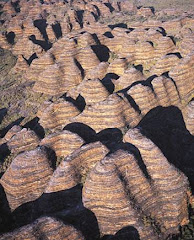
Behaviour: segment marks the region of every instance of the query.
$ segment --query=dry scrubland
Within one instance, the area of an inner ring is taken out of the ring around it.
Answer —
[[[0,240],[76,239],[83,240],[140,240],[194,240],[194,158],[194,99],[194,0],[160,1],[156,0],[128,1],[85,1],[77,0],[64,2],[56,0],[50,1],[21,0],[17,1],[0,1],[0,120]]]
[[[132,1],[130,0],[128,1],[133,2],[138,6],[142,5],[146,7],[147,7],[151,6],[155,8],[155,10],[161,10],[167,8],[181,9],[183,11],[189,11],[194,9],[194,4],[193,0],[171,0],[167,1],[153,0],[136,0]]]

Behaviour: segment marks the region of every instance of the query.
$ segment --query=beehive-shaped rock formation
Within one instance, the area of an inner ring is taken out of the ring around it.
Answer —
[[[181,99],[187,102],[187,100],[191,100],[189,98],[193,91],[194,83],[194,77],[193,73],[194,65],[194,52],[191,52],[191,53],[181,60],[179,64],[172,69],[171,70],[169,73],[170,77],[175,81],[180,95]],[[186,80],[186,85],[185,83]]]
[[[86,104],[89,105],[100,102],[106,99],[109,95],[109,94],[108,90],[107,90],[99,79],[89,79],[87,80],[83,80],[75,90],[74,89],[72,90],[76,92],[73,94],[77,93],[76,96],[76,98],[79,94],[83,97],[84,97]]]
[[[107,72],[108,66],[109,66],[108,62],[100,62],[99,65],[90,71],[88,72],[87,77],[89,79],[103,79],[105,76]]]
[[[71,120],[73,122],[80,122],[90,126],[92,128],[97,132],[98,132],[106,128],[121,128],[125,126],[125,122],[123,114],[123,100],[116,95],[114,94],[112,95],[111,95],[105,100],[98,103],[92,104],[91,106],[87,106],[81,114]]]
[[[182,56],[185,57],[192,51],[194,51],[194,34],[193,32],[189,32],[189,33],[190,34],[186,33],[187,34],[183,33],[184,35],[183,34],[183,39],[180,43],[178,47],[179,50]]]
[[[142,115],[144,115],[150,110],[158,105],[157,99],[156,98],[151,88],[147,86],[145,86],[141,84],[136,84],[136,85],[131,87],[128,91],[127,93],[131,96],[139,107],[141,111]]]
[[[70,88],[77,86],[80,82],[81,84],[82,78],[83,80],[83,75],[82,70],[77,66],[79,66],[74,58],[70,56],[68,57],[63,58],[61,55],[58,60],[58,64],[63,74],[63,77],[66,87],[67,90],[72,89]]]
[[[12,153],[19,153],[24,151],[28,151],[34,149],[38,146],[39,142],[39,139],[35,132],[29,129],[24,128],[19,132],[18,132],[14,135],[11,138],[8,142],[8,146]]]
[[[108,73],[114,73],[118,75],[123,75],[125,70],[127,69],[127,60],[125,58],[121,58],[119,59],[114,59],[112,63],[109,66],[107,70]]]
[[[34,91],[37,92],[43,93],[49,95],[53,95],[53,96],[57,95],[61,95],[65,93],[68,89],[69,88],[68,83],[66,83],[65,79],[62,72],[57,64],[55,64],[48,67],[42,72],[40,74],[33,88]]]
[[[76,150],[70,155],[63,160],[57,168],[54,173],[48,184],[47,188],[45,190],[46,193],[55,192],[71,188],[82,182],[83,183],[87,175],[97,162],[103,159],[108,152],[108,150],[103,144],[99,142],[94,142],[96,143],[91,143],[83,146],[79,149]]]
[[[122,47],[126,41],[127,40],[123,37],[119,36],[114,36],[114,38],[109,38],[105,37],[101,39],[101,43],[107,46],[110,50],[110,51],[118,54],[121,50],[122,52]]]
[[[69,59],[66,57],[70,56],[74,57],[77,51],[77,47],[76,43],[74,39],[70,39],[66,37],[63,37],[53,44],[52,52],[55,57],[55,59],[61,61],[59,60],[64,60]]]
[[[163,106],[164,107],[170,106],[171,104],[170,96],[168,94],[168,90],[166,88],[166,84],[164,84],[168,81],[172,81],[168,78],[166,78],[162,76],[158,77],[157,77],[152,80],[152,85],[158,101],[159,105]]]
[[[171,38],[166,36],[161,36],[163,37],[158,38],[156,42],[155,40],[155,57],[158,57],[159,58],[166,54],[174,52],[176,46],[174,44]]]
[[[79,136],[76,134],[66,130],[60,132],[51,134],[47,136],[42,140],[40,144],[45,146],[49,147],[55,151],[57,157],[65,157],[72,153],[75,150],[81,147],[82,144],[84,144],[84,140]]]
[[[178,106],[180,105],[180,98],[179,89],[178,91],[176,82],[174,82],[171,78],[165,77],[164,76],[163,82],[166,89],[167,94],[170,101],[171,105]]]
[[[80,50],[77,56],[77,59],[81,65],[85,72],[86,75],[88,71],[96,67],[100,62],[96,55],[93,51],[91,47],[89,45],[88,47],[80,49]],[[90,61],[87,60],[89,59]]]
[[[44,238],[49,239],[60,239],[70,239],[74,240],[78,239],[80,240],[84,240],[84,238],[81,233],[72,226],[70,225],[66,225],[61,221],[51,217],[42,217],[30,224],[22,227],[10,233],[1,235],[0,240],[26,240],[28,239],[33,240],[37,240],[43,237],[44,235]]]
[[[136,65],[141,64],[144,66],[144,69],[150,69],[150,68],[152,64],[153,59],[154,61],[155,52],[154,48],[150,42],[146,42],[140,41],[135,45],[135,63]]]
[[[138,110],[134,108],[134,107],[130,102],[128,98],[130,96],[126,96],[126,95],[122,93],[118,93],[118,95],[122,98],[123,102],[123,115],[125,119],[126,123],[126,125],[131,126],[129,127],[134,127],[139,123],[142,118],[142,116]]]
[[[68,119],[75,116],[79,114],[80,112],[75,105],[70,102],[66,101],[62,99],[59,99],[59,100],[53,103],[49,101],[44,103],[39,110],[37,114],[37,115],[40,119],[39,122],[41,125],[42,126],[47,129],[62,129],[65,125],[69,123]]]
[[[35,150],[27,151],[18,155],[12,162],[11,164],[4,174],[0,181],[5,191],[11,210],[13,210],[25,203],[37,199],[43,192],[51,176],[53,171],[50,166],[46,151],[44,148],[36,148]]]
[[[126,70],[125,71],[123,75],[118,79],[117,80],[113,80],[113,82],[115,85],[115,91],[117,91],[125,88],[129,86],[134,82],[142,80],[146,79],[145,78],[142,73],[133,67],[130,68]]]
[[[144,181],[143,175],[139,169],[134,156],[122,150],[118,150],[117,152],[109,156],[105,157],[102,161],[98,162],[87,178],[83,190],[83,200],[84,206],[88,208],[95,213],[99,224],[100,231],[102,235],[107,234],[113,234],[123,227],[131,225],[137,229],[140,235],[141,239],[158,239],[150,226],[145,227],[138,212],[130,200],[130,186],[133,192],[131,195],[135,194],[140,201],[143,192],[136,191],[137,189],[136,185],[143,183],[142,190],[144,193],[143,199],[149,199],[151,205],[155,205],[150,189],[149,184]]]
[[[48,52],[44,54],[44,55],[37,59],[34,59],[30,66],[29,70],[27,71],[25,75],[25,79],[29,81],[37,81],[40,74],[43,71],[50,66],[54,65],[54,59],[53,55],[49,50]]]
[[[96,43],[93,37],[90,33],[86,32],[82,34],[78,37],[77,42],[78,40],[78,47],[83,48],[84,48],[90,45],[95,45]]]
[[[95,7],[96,5],[98,9],[99,9],[101,17],[102,16],[107,16],[111,14],[110,10],[106,4],[102,2],[98,1],[95,1]]]
[[[180,60],[178,56],[174,54],[170,54],[172,55],[166,55],[160,58],[152,68],[150,71],[150,72],[159,76],[160,75],[163,73],[170,71],[172,67],[176,66],[179,62]]]
[[[22,55],[26,58],[29,59],[31,55],[35,53],[40,54],[42,50],[42,48],[40,46],[35,44],[30,41],[29,40],[28,38],[24,37],[20,39],[19,39],[12,49],[13,50],[13,54],[16,55]],[[25,49],[24,47],[25,45]]]
[[[181,27],[181,23],[180,19],[176,18],[178,19],[174,19],[170,21],[167,21],[163,22],[162,27],[164,28],[168,35],[174,35],[178,32],[179,32],[182,26]]]
[[[188,182],[186,176],[169,163],[157,146],[150,140],[145,137],[140,133],[139,129],[132,129],[128,131],[124,137],[124,141],[129,142],[136,146],[139,150],[141,154],[143,160],[147,168],[149,174],[153,180],[153,184],[156,191],[160,200],[161,206],[161,213],[163,217],[161,220],[166,230],[165,234],[170,234],[177,233],[180,225],[184,225],[188,222],[187,203],[187,192]]]
[[[137,12],[137,8],[134,3],[132,3],[128,1],[121,1],[119,2],[118,0],[118,3],[120,7],[120,8],[122,11],[126,11],[132,13],[136,13]]]

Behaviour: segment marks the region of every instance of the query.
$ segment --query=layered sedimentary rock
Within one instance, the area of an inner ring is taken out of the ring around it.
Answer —
[[[119,50],[118,54],[122,56],[127,58],[131,57],[132,59],[132,63],[135,59],[135,41],[132,39],[127,39],[127,41],[124,41],[122,44],[122,48],[120,49]],[[132,38],[131,36],[130,38]]]
[[[79,114],[80,112],[74,104],[70,102],[66,101],[62,99],[59,99],[59,100],[53,103],[49,101],[44,103],[39,110],[37,114],[37,116],[40,118],[39,122],[44,128],[49,129],[61,129],[68,123],[70,118],[75,116]]]
[[[103,144],[99,142],[94,142],[96,143],[91,143],[83,146],[80,148],[76,150],[62,161],[55,171],[52,177],[49,182],[47,187],[45,190],[46,193],[55,192],[71,188],[82,182],[83,183],[91,169],[94,167],[97,162],[103,159],[108,152],[108,150]]]
[[[77,45],[74,39],[70,39],[66,37],[64,37],[60,39],[55,43],[53,44],[52,53],[55,56],[56,60],[61,59],[63,58],[64,60],[69,59],[66,57],[70,56],[74,57],[76,55],[77,51]]]
[[[107,72],[107,71],[109,64],[108,62],[100,62],[98,66],[95,67],[95,68],[88,72],[87,77],[89,79],[98,79],[96,78],[102,79],[104,78]]]
[[[194,123],[193,125],[194,119],[194,100],[191,100],[183,110],[183,115],[186,126],[186,127],[193,136],[194,134]]]
[[[155,40],[154,46],[155,44],[155,57],[158,57],[159,58],[166,54],[171,53],[175,51],[175,45],[170,37],[166,36],[161,36],[163,37],[158,38],[156,42]]]
[[[190,53],[192,51],[194,51],[194,35],[193,31],[192,33],[190,29],[186,29],[186,31],[184,31],[182,35],[183,35],[183,39],[180,43],[178,47],[179,50],[182,56],[184,57]]]
[[[181,23],[180,19],[173,19],[175,20],[163,22],[162,27],[164,28],[168,35],[173,35],[180,31],[181,27]]]
[[[156,64],[154,65],[150,71],[150,72],[159,76],[160,75],[171,70],[172,67],[176,66],[179,62],[180,60],[178,56],[174,54],[170,55],[166,55],[157,60]]]
[[[149,183],[145,181],[143,174],[139,168],[133,155],[129,154],[127,151],[119,150],[117,152],[109,156],[105,157],[102,161],[98,162],[87,178],[83,190],[83,200],[84,206],[88,208],[95,213],[99,224],[100,232],[103,234],[113,234],[123,227],[130,225],[136,227],[142,239],[158,239],[156,235],[155,235],[151,226],[145,226],[142,221],[140,215],[130,200],[133,196],[133,193],[139,200],[139,201],[147,199],[150,203],[148,204],[150,208],[154,208],[155,200],[153,199]],[[142,188],[142,192],[136,190],[140,187],[134,186],[143,183]]]
[[[137,14],[143,16],[144,17],[148,17],[153,15],[152,9],[151,8],[141,7],[141,8],[137,10]]]
[[[96,226],[99,226],[101,237],[105,234],[114,234],[122,228],[130,225],[136,228],[142,240],[166,239],[177,233],[180,226],[187,223],[187,178],[170,164],[153,142],[145,137],[135,128],[149,111],[158,106],[166,107],[172,105],[177,106],[182,112],[186,127],[193,135],[193,65],[193,41],[194,23],[192,13],[169,9],[158,12],[151,8],[137,7],[127,1],[113,1],[109,0],[97,1],[74,0],[70,1],[50,0],[39,1],[33,0],[12,0],[7,3],[1,2],[1,23],[0,46],[13,52],[17,59],[17,63],[11,71],[6,70],[5,79],[1,80],[3,90],[8,91],[19,84],[23,90],[22,97],[29,93],[32,98],[33,112],[36,116],[35,120],[29,122],[30,128],[38,132],[39,128],[46,137],[40,141],[34,131],[16,126],[7,131],[12,125],[5,126],[9,113],[13,111],[12,99],[4,105],[8,112],[7,117],[3,118],[0,145],[0,154],[5,164],[14,158],[10,166],[4,174],[0,181],[5,191],[11,211],[20,206],[19,211],[27,210],[26,215],[32,210],[33,214],[29,214],[28,223],[39,211],[50,211],[44,204],[35,209],[33,201],[42,195],[56,197],[61,191],[69,192],[78,185],[83,185],[83,204],[97,216]],[[84,239],[79,231],[53,218],[44,217],[11,233],[0,236],[0,239],[39,239],[43,237],[51,239]],[[14,211],[11,216],[10,230],[22,224]],[[16,111],[21,110],[19,114],[29,112],[22,109],[24,100],[16,97]],[[37,112],[36,95],[47,100]],[[8,59],[0,58],[1,71],[7,68]],[[6,226],[7,217],[0,217],[0,230]],[[57,212],[57,217],[64,213],[68,215],[75,211],[64,208],[64,212]],[[92,233],[91,239],[99,240],[99,234]],[[75,220],[81,224],[86,225],[82,218]],[[3,94],[2,100],[9,98],[9,94]],[[49,161],[52,154],[57,162]],[[54,170],[50,167],[51,163],[58,167]],[[124,135],[130,129],[124,137],[126,144],[121,143]],[[108,238],[120,238],[116,236],[104,236]],[[75,208],[80,210],[81,201]],[[183,15],[173,20],[174,15]],[[189,150],[183,162],[187,161]],[[4,202],[0,207],[4,210]],[[0,50],[1,56],[4,50]],[[25,117],[24,122],[29,121]],[[13,74],[16,79],[12,79]]]
[[[181,60],[179,64],[170,70],[169,75],[176,83],[180,96],[182,100],[188,102],[186,101],[190,100],[193,90],[194,84],[194,77],[193,73],[194,65],[194,52],[191,52],[191,53]],[[186,80],[186,85],[185,82],[185,78]]]
[[[146,70],[149,69],[150,69],[153,59],[154,61],[155,52],[154,48],[150,42],[146,42],[140,41],[135,45],[135,64],[142,64]]]
[[[89,105],[100,102],[104,100],[109,96],[109,92],[108,91],[99,79],[90,79],[86,80],[83,80],[82,83],[80,83],[78,87],[69,92],[70,97],[71,95],[71,91],[76,99],[79,94],[83,97],[84,97],[86,104]]]
[[[40,74],[43,71],[47,68],[53,65],[54,63],[54,58],[52,53],[48,51],[48,52],[44,54],[44,55],[37,59],[34,59],[30,66],[29,70],[27,71],[25,75],[25,79],[29,81],[37,81]]]
[[[9,141],[12,137],[13,136],[21,131],[22,129],[20,126],[16,125],[14,125],[6,134],[2,140],[2,142],[6,142]]]
[[[150,110],[158,105],[157,99],[156,98],[152,90],[149,86],[146,86],[140,83],[133,86],[129,89],[127,93],[133,98],[135,102],[139,107],[141,111],[141,114],[144,115]]]
[[[118,4],[121,10],[122,11],[126,11],[132,13],[136,13],[137,9],[137,8],[134,3],[132,3],[128,1],[121,1],[119,2],[118,0]]]
[[[58,61],[58,65],[63,74],[63,77],[66,87],[67,90],[71,89],[73,87],[78,85],[82,81],[83,77],[83,73],[81,67],[79,69],[79,64],[76,59],[70,56],[68,57],[66,57],[66,52],[64,58],[61,54],[59,57]]]
[[[135,127],[140,121],[142,118],[142,116],[139,110],[139,109],[134,108],[133,103],[133,98],[132,98],[128,95],[122,93],[118,93],[118,95],[122,98],[123,102],[123,114],[126,124],[127,125],[131,127]],[[132,103],[131,101],[132,99]]]
[[[24,38],[19,39],[15,45],[14,46],[12,50],[13,50],[13,54],[16,55],[22,55],[26,58],[28,59],[31,55],[35,53],[40,54],[42,50],[42,48],[38,45],[33,44],[28,38],[22,37]],[[24,47],[25,45],[25,49]]]
[[[7,143],[8,146],[12,153],[19,153],[24,151],[28,151],[34,149],[38,146],[39,142],[39,139],[35,132],[29,129],[24,128],[19,132],[18,132],[14,135],[11,138]]]
[[[84,70],[84,71],[86,75],[88,71],[96,67],[100,62],[96,55],[93,51],[91,47],[89,45],[88,47],[80,49],[79,53],[78,53],[77,57],[76,57],[79,62]],[[88,60],[89,58],[89,62]]]
[[[130,86],[133,83],[137,81],[144,80],[145,77],[144,77],[142,73],[133,67],[130,68],[126,70],[125,71],[123,75],[118,79],[117,80],[113,80],[113,82],[115,85],[115,91],[117,91],[125,88]]]
[[[40,74],[33,88],[34,91],[37,92],[43,93],[49,95],[61,95],[65,93],[68,89],[69,87],[65,80],[64,76],[62,72],[57,64],[55,64],[48,67],[42,72]]]
[[[105,45],[109,48],[111,52],[113,52],[117,54],[121,51],[122,47],[121,37],[114,36],[114,38],[108,38],[104,36],[103,35],[100,39],[101,43]]]
[[[98,132],[106,128],[121,128],[125,126],[125,122],[123,114],[123,102],[121,98],[119,98],[116,94],[112,94],[114,95],[111,95],[105,100],[98,103],[92,104],[91,106],[87,106],[81,114],[71,120],[73,122],[80,122],[88,125],[92,128],[97,132]]]
[[[9,205],[12,211],[21,205],[27,202],[32,201],[38,198],[43,192],[53,172],[48,159],[46,149],[38,147],[35,150],[27,151],[18,155],[13,160],[11,164],[4,174],[0,181],[5,191]]]
[[[171,105],[178,106],[180,106],[180,96],[179,89],[177,89],[177,85],[175,81],[172,79],[167,77],[166,76],[163,80],[164,85],[166,89],[167,94],[170,101]]]
[[[77,42],[78,40],[78,47],[84,48],[88,46],[89,45],[95,45],[96,43],[92,35],[93,34],[91,34],[87,32],[83,33],[83,34],[79,36]]]
[[[152,80],[152,85],[158,101],[158,104],[164,107],[170,106],[171,104],[170,96],[168,94],[168,89],[166,89],[166,84],[164,84],[168,81],[172,81],[170,79],[163,77],[165,76],[159,76],[161,77],[157,77]]]
[[[56,239],[56,235],[58,240],[59,239],[70,239],[75,240],[77,239],[84,240],[84,238],[81,233],[76,229],[73,226],[64,224],[63,222],[54,218],[50,217],[42,217],[33,222],[33,223],[20,228],[10,233],[6,234],[0,236],[0,240],[24,240],[28,239],[33,240],[37,240],[43,237],[44,235],[44,238],[52,239]]]
[[[130,129],[124,137],[124,141],[129,142],[135,145],[139,150],[141,154],[143,160],[147,168],[147,170],[153,181],[154,188],[160,200],[161,208],[161,213],[164,217],[160,220],[165,228],[165,234],[170,234],[177,233],[180,225],[184,225],[188,221],[187,204],[187,193],[188,181],[185,175],[179,171],[172,165],[169,163],[163,154],[155,144],[140,133],[139,129]]]
[[[127,64],[127,60],[124,58],[119,58],[121,59],[117,59],[113,60],[112,64],[111,62],[107,70],[108,73],[114,73],[118,75],[123,75],[124,71],[126,70],[128,66]]]
[[[42,140],[40,144],[48,147],[54,150],[56,154],[57,157],[65,157],[67,156],[75,150],[81,147],[82,144],[84,144],[84,140],[78,135],[69,131],[65,130],[63,131],[54,133],[47,136]]]

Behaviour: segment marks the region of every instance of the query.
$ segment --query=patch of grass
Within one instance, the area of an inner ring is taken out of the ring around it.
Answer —
[[[17,155],[18,154],[12,154],[12,153],[5,158],[3,163],[0,167],[0,173],[5,172],[8,168],[10,165],[12,161]]]
[[[110,55],[108,61],[111,62],[114,60],[119,58],[118,54],[114,52],[110,52]]]

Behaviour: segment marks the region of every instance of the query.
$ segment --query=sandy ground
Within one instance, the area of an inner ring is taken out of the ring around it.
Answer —
[[[155,8],[155,10],[159,10],[163,9],[168,8],[182,9],[184,11],[194,11],[194,0],[125,0],[128,1],[133,2],[135,5],[140,6],[147,6],[151,7],[151,6]]]

